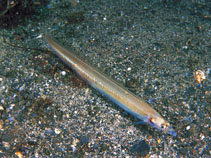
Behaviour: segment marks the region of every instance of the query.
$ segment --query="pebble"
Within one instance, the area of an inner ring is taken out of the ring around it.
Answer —
[[[66,71],[61,71],[61,75],[65,76],[66,75]]]
[[[56,130],[54,130],[56,134],[60,134],[61,133],[61,129],[57,128],[54,129]]]
[[[148,145],[144,140],[142,140],[138,142],[131,147],[131,152],[133,155],[140,156],[145,156],[149,153],[150,149],[149,143]]]
[[[187,125],[186,130],[190,130],[190,126],[188,126]]]

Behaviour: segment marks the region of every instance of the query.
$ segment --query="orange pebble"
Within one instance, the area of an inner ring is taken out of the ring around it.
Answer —
[[[19,151],[15,152],[15,155],[19,157],[17,158],[23,158],[23,154]]]
[[[194,77],[197,82],[197,83],[201,84],[202,81],[206,78],[204,72],[200,70],[197,70],[194,75]]]
[[[161,142],[161,140],[159,138],[157,142],[160,144]]]

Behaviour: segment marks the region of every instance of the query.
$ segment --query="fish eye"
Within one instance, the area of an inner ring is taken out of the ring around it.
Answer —
[[[168,123],[165,123],[161,124],[160,128],[163,129],[164,129],[168,128],[169,124]]]

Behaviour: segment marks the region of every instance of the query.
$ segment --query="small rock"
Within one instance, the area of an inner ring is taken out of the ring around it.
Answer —
[[[146,156],[150,151],[150,146],[143,140],[142,140],[138,142],[131,147],[131,152],[133,155],[140,156]]]

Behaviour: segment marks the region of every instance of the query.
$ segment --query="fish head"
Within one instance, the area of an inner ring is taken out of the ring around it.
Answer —
[[[167,133],[173,136],[174,136],[178,135],[176,133],[170,124],[164,119],[160,116],[152,116],[148,118],[147,123],[156,128],[159,130],[164,131],[162,132]]]

